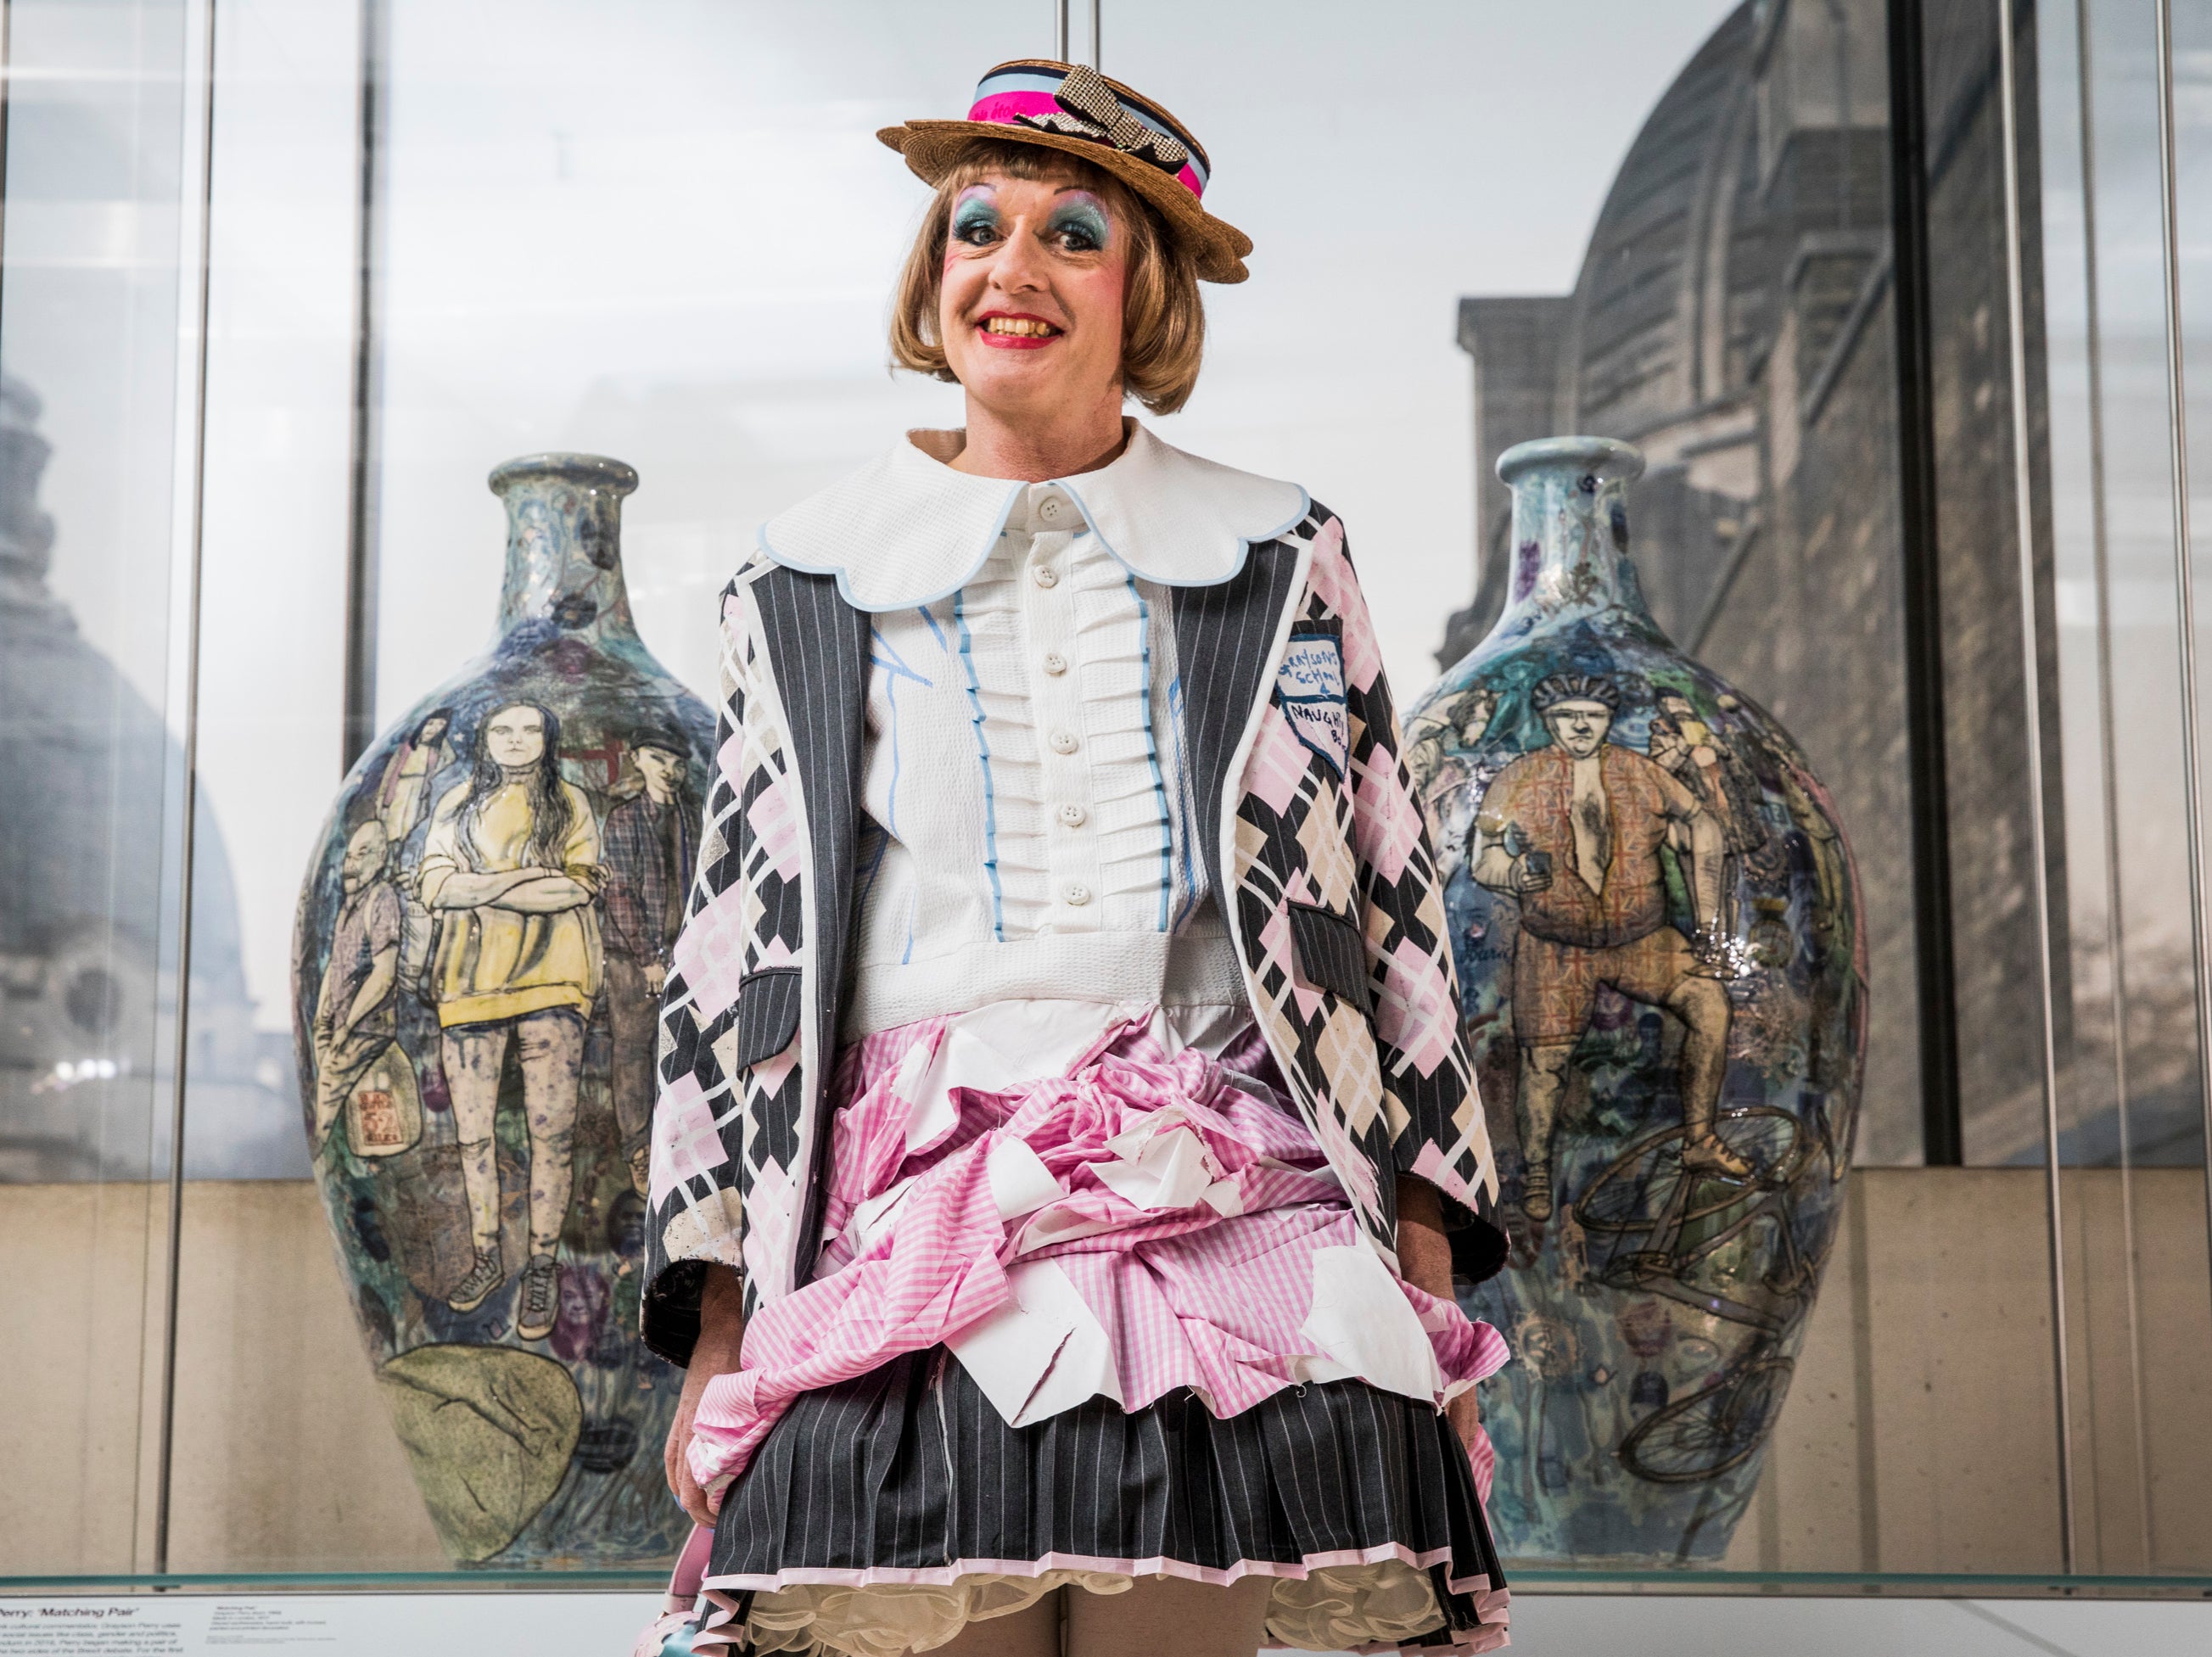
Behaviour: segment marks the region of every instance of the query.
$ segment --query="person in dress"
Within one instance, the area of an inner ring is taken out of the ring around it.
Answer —
[[[724,701],[699,865],[665,989],[642,1304],[644,1338],[688,1371],[666,1450],[671,1487],[700,1526],[647,1651],[680,1624],[686,1651],[1242,1655],[1259,1646],[1474,1652],[1504,1643],[1507,1594],[1480,1506],[1491,1461],[1474,1389],[1507,1355],[1453,1295],[1503,1262],[1491,1148],[1462,1038],[1442,897],[1342,525],[1302,489],[1177,452],[1122,410],[1175,410],[1196,382],[1205,330],[1198,282],[1243,280],[1249,240],[1205,209],[1206,152],[1162,106],[1085,67],[1026,60],[990,72],[965,120],[916,120],[881,135],[935,191],[894,300],[894,358],[963,388],[965,428],[910,433],[867,468],[774,518],[722,598]]]

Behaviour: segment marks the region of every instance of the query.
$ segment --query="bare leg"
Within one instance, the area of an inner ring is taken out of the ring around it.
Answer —
[[[1048,1593],[1021,1611],[968,1624],[957,1637],[936,1649],[949,1657],[1061,1657],[1061,1600],[1071,1590],[1060,1589]]]
[[[1522,1047],[1517,1097],[1520,1132],[1528,1174],[1522,1208],[1530,1220],[1540,1223],[1549,1218],[1553,1209],[1551,1183],[1551,1162],[1553,1137],[1573,1047],[1571,1041]]]
[[[1140,1577],[1126,1594],[1100,1595],[1072,1587],[1063,1590],[1067,1600],[1067,1657],[1123,1657],[1139,1653],[1150,1657],[1253,1657],[1265,1635],[1266,1614],[1274,1583],[1268,1577],[1248,1577],[1226,1587],[1170,1577]]]
[[[1680,1082],[1684,1112],[1685,1143],[1682,1160],[1685,1168],[1738,1179],[1750,1177],[1752,1167],[1717,1136],[1714,1126],[1725,1069],[1727,1037],[1732,1012],[1724,986],[1709,977],[1686,976],[1668,993],[1664,1005],[1683,1020],[1687,1028],[1681,1053]]]

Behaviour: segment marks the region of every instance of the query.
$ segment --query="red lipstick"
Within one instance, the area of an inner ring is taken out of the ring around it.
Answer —
[[[1034,314],[994,310],[978,317],[974,331],[984,343],[995,349],[1038,349],[1063,337],[1065,332],[1056,325]],[[1020,331],[996,331],[990,325],[995,321],[1013,325]]]

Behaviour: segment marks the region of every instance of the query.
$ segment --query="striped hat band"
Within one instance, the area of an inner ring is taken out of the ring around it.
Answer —
[[[1194,197],[1202,198],[1208,175],[1208,160],[1194,139],[1164,112],[1142,102],[1086,65],[1052,66],[1028,63],[1006,64],[990,72],[979,84],[967,120],[1051,133],[1064,138],[1095,143],[1146,162],[1183,185]]]

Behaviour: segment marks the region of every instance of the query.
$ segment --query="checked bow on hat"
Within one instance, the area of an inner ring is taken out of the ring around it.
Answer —
[[[1060,107],[1057,112],[1016,117],[1019,124],[1110,143],[1118,152],[1146,156],[1171,173],[1182,170],[1189,160],[1189,149],[1172,135],[1143,124],[1127,111],[1103,77],[1087,65],[1074,65],[1054,95]]]

